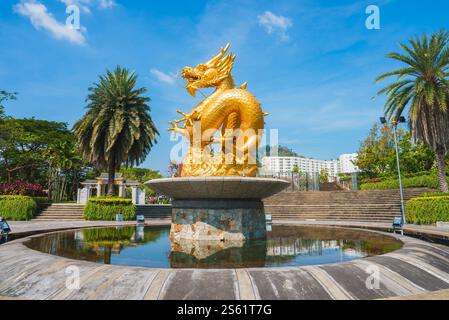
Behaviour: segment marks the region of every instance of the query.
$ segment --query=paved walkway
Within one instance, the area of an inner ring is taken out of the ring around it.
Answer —
[[[370,222],[349,221],[333,220],[324,221],[302,220],[283,220],[279,221],[274,221],[275,224],[302,225],[316,225],[337,226],[358,228],[390,232],[392,228],[392,224],[388,223]],[[421,237],[428,239],[439,240],[445,240],[449,241],[449,229],[440,229],[433,225],[424,226],[422,225],[413,225],[409,224],[404,226],[404,231],[405,235]]]
[[[54,256],[32,250],[22,244],[27,238],[0,245],[0,296],[24,299],[212,299],[298,299],[378,299],[420,295],[427,297],[446,295],[449,288],[449,247],[433,244],[409,237],[399,237],[405,243],[403,248],[389,254],[343,263],[319,266],[271,268],[220,269],[156,269],[105,265]],[[80,289],[71,290],[66,287],[68,266],[80,269]],[[379,285],[369,276],[379,271]],[[58,229],[69,226],[59,223],[46,226]],[[33,229],[25,224],[21,227],[28,232]],[[13,223],[13,229],[21,225]],[[42,229],[44,225],[34,225]],[[92,226],[85,222],[85,226]],[[166,222],[154,222],[160,224]],[[301,224],[313,224],[309,222]]]

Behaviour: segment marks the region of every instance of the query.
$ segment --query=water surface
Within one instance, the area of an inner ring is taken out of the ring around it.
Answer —
[[[31,239],[24,244],[30,248],[43,252],[68,258],[115,265],[166,268],[224,268],[297,266],[327,264],[348,261],[387,253],[402,248],[402,242],[391,237],[372,232],[335,228],[307,226],[274,226],[268,230],[266,240],[252,241],[244,243],[223,242],[187,241],[174,243],[169,240],[169,226],[129,226],[123,227],[88,229],[55,233]]]

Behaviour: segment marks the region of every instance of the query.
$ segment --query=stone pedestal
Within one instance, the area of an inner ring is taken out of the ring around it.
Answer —
[[[170,236],[171,240],[178,241],[190,239],[195,240],[220,241],[243,241],[247,239],[263,239],[266,235],[266,222],[262,200],[218,200],[204,199],[202,200],[175,200],[172,204],[172,222]]]
[[[191,178],[173,178],[152,180],[146,183],[150,188],[172,198],[172,223],[170,236],[172,241],[182,241],[186,240],[199,241],[244,241],[254,239],[263,239],[266,235],[266,222],[262,199],[281,191],[289,186],[289,182],[277,179],[229,177],[193,177]]]

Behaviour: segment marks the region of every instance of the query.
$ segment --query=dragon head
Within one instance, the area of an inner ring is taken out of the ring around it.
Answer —
[[[182,77],[187,80],[186,90],[193,96],[195,96],[196,92],[199,88],[215,87],[217,86],[230,75],[236,56],[231,54],[225,55],[231,45],[228,43],[225,48],[222,48],[220,53],[204,64],[200,64],[195,67],[185,67],[182,72]]]

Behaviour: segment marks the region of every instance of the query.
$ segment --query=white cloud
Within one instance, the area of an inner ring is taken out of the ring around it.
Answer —
[[[116,6],[116,2],[113,0],[100,0],[99,3],[99,7],[104,9],[106,8],[110,8]]]
[[[154,69],[154,68],[150,70],[150,73],[154,76],[160,81],[168,84],[173,85],[176,83],[175,76],[170,74],[167,74],[157,69]]]
[[[66,40],[78,45],[84,45],[86,40],[82,32],[72,28],[64,23],[58,22],[42,3],[32,0],[24,1],[14,6],[14,11],[28,18],[36,30],[44,30],[48,32],[57,39],[62,40]]]
[[[289,36],[286,31],[294,25],[291,19],[280,15],[276,15],[270,11],[267,11],[263,14],[258,16],[258,20],[259,24],[263,27],[268,34],[276,33],[279,37],[281,41],[289,41]]]
[[[59,2],[63,3],[67,6],[74,5],[78,7],[82,12],[91,14],[90,6],[91,4],[91,0],[59,0]]]
[[[63,3],[67,6],[71,5],[75,5],[79,7],[82,12],[91,14],[91,8],[92,6],[96,6],[101,9],[105,9],[113,7],[117,5],[117,3],[113,0],[59,0],[59,2]]]

